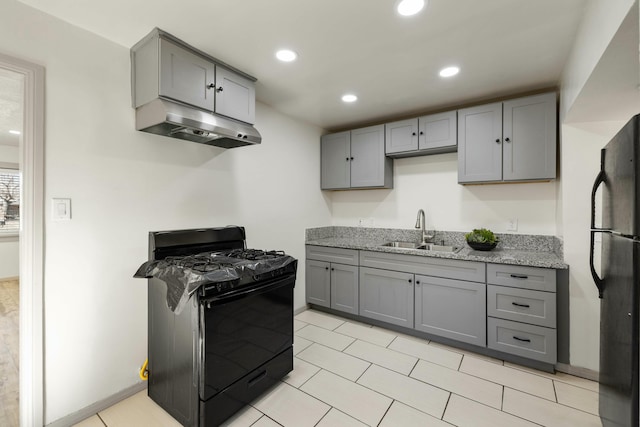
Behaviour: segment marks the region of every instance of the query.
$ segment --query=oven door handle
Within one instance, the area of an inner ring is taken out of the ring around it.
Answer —
[[[291,275],[268,282],[256,287],[251,286],[227,293],[202,300],[202,302],[207,308],[218,305],[230,303],[245,298],[273,291],[282,287],[289,285],[293,288],[294,280]]]

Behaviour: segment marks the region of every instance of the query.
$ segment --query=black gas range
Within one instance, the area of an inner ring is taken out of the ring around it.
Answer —
[[[149,379],[148,395],[184,426],[217,426],[277,382],[293,369],[293,291],[298,261],[281,251],[246,249],[244,227],[233,227],[154,232],[149,234],[149,260],[141,266],[134,277],[148,277]]]

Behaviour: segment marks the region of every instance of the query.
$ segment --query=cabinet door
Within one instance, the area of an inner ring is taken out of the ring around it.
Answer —
[[[389,187],[391,182],[392,173],[391,164],[392,160],[385,157],[384,149],[385,145],[384,125],[378,125],[351,131],[351,172],[351,188],[378,187]]]
[[[330,268],[331,284],[331,308],[358,315],[358,267],[354,266],[338,264],[331,264]]]
[[[216,81],[215,112],[222,115],[252,124],[255,122],[255,86],[254,82],[220,66],[216,67]]]
[[[385,146],[385,154],[402,153],[402,152],[415,151],[418,149],[418,119],[409,119],[385,124],[386,139]]]
[[[327,262],[311,260],[307,260],[305,266],[306,264],[306,302],[321,306],[330,307],[330,264]]]
[[[447,151],[455,151],[457,144],[457,111],[453,111],[421,117],[419,119],[419,140],[418,148],[421,150],[436,150],[441,151],[447,149]]]
[[[486,346],[486,284],[416,275],[415,279],[416,283],[415,300],[415,329],[432,334],[484,347]]]
[[[321,141],[321,189],[344,189],[350,187],[350,131],[326,135],[322,136]]]
[[[458,111],[458,183],[498,181],[502,180],[502,102],[464,109]]]
[[[360,267],[360,315],[401,326],[412,328],[414,311],[413,300],[414,293],[413,274]]]
[[[556,98],[556,93],[548,93],[504,102],[504,123],[503,180],[529,180],[552,179],[556,178],[556,143],[557,139]]]
[[[160,95],[176,100],[210,111],[214,111],[215,90],[207,87],[215,83],[215,65],[211,62],[176,45],[166,40],[160,39]]]

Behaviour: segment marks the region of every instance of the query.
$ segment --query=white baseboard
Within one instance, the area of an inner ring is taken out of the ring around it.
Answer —
[[[555,365],[555,369],[560,372],[583,378],[594,381],[599,381],[599,372],[586,368],[572,366],[567,364],[559,363]]]
[[[94,403],[76,412],[66,416],[51,423],[46,425],[48,427],[67,427],[78,423],[94,415],[103,410],[108,408],[121,401],[147,388],[147,383],[141,381],[132,386],[102,400]]]

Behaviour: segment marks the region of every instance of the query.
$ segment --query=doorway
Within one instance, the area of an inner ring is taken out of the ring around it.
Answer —
[[[0,425],[43,426],[43,292],[44,170],[43,159],[44,123],[44,68],[30,62],[0,54],[0,168],[4,174],[16,173],[19,187],[16,192],[16,180],[10,177],[5,179],[7,189],[0,183],[0,202],[2,206],[0,217],[0,255],[3,249],[17,258],[17,271],[16,263],[3,256],[0,270],[0,303],[0,335],[4,340],[4,349],[0,340],[0,364],[7,362],[5,367],[0,365],[0,380],[7,378],[0,392]],[[9,394],[6,404],[3,394],[5,386]],[[7,369],[8,375],[2,372],[3,367]],[[17,247],[17,254],[11,246]],[[22,118],[16,121],[16,115]],[[19,349],[14,345],[19,342]]]

